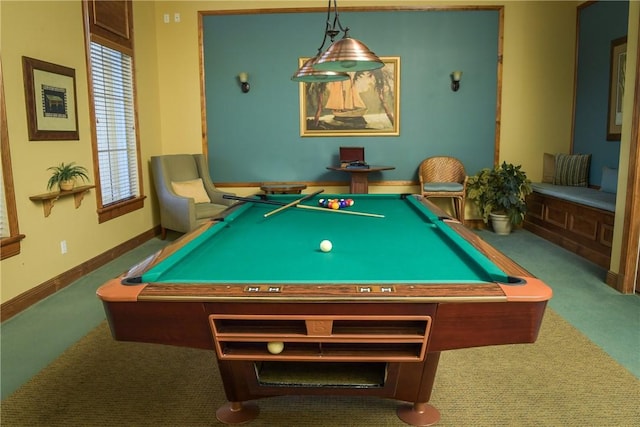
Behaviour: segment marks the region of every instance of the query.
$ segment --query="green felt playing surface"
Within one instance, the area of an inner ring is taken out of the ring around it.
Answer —
[[[304,205],[317,206],[318,198],[353,198],[356,204],[344,210],[381,214],[384,218],[369,217],[303,209],[292,207],[265,218],[264,214],[279,206],[254,203],[247,203],[188,243],[177,252],[142,275],[142,282],[193,283],[298,283],[302,284],[321,283],[471,283],[508,280],[503,273],[445,223],[411,196],[402,199],[399,195],[320,195],[305,201]],[[332,241],[333,249],[327,253],[320,251],[320,242],[325,239]],[[301,196],[269,196],[269,198],[287,203]]]

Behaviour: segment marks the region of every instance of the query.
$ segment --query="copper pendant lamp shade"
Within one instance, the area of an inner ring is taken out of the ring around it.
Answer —
[[[313,66],[316,70],[342,72],[352,72],[377,69],[384,66],[383,61],[372,52],[369,49],[364,43],[350,37],[345,33],[345,37],[331,44],[324,53],[321,54]]]
[[[345,73],[379,69],[384,66],[383,61],[372,52],[361,42],[348,36],[349,27],[342,27],[339,18],[337,0],[328,0],[326,25],[323,40],[317,55],[304,63],[292,77],[292,81],[307,82],[325,82],[345,80],[351,78]],[[326,51],[321,53],[327,39],[331,40],[331,44]],[[340,32],[344,33],[343,39],[337,41],[333,40]],[[333,23],[331,22],[332,4],[333,2]]]
[[[313,67],[320,55],[318,55],[304,62],[304,63],[291,78],[292,81],[312,83],[316,82],[319,83],[337,81],[348,80],[349,76],[348,74],[341,72],[318,70]]]

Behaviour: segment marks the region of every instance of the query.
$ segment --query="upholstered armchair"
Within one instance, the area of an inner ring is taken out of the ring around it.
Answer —
[[[221,197],[225,194],[231,194],[216,189],[210,177],[204,155],[200,154],[177,154],[171,155],[151,156],[151,166],[155,187],[159,201],[162,238],[166,238],[166,229],[185,233],[194,229],[209,219],[214,217],[235,202]]]

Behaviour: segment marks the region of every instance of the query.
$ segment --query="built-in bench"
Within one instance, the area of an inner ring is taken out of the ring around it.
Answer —
[[[612,193],[601,189],[579,186],[556,185],[551,183],[532,183],[533,192],[526,197],[527,211],[524,223],[524,228],[589,260],[606,269],[610,267],[616,197],[614,184]],[[606,171],[603,175],[603,185],[605,178],[610,181],[612,172]],[[607,182],[605,190],[610,189],[612,185]],[[616,169],[609,169],[617,173]]]

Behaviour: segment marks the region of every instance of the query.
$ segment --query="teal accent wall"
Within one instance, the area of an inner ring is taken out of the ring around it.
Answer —
[[[349,27],[351,36],[362,41],[378,56],[400,56],[400,136],[301,137],[299,119],[299,85],[289,79],[297,69],[299,57],[313,57],[321,43],[327,13],[285,13],[242,15],[210,15],[203,18],[203,38],[206,106],[210,171],[215,182],[234,183],[269,181],[344,181],[348,178],[340,172],[327,171],[326,166],[337,164],[339,146],[363,146],[368,163],[396,166],[395,170],[382,172],[371,177],[372,180],[417,180],[417,168],[421,160],[432,155],[451,155],[461,159],[470,175],[493,164],[497,86],[499,15],[497,10],[460,11],[398,11],[340,12],[341,24]],[[450,87],[450,73],[455,70],[463,70],[460,90],[454,93]],[[247,94],[241,92],[237,74],[242,71],[248,72],[251,89]]]
[[[600,185],[604,166],[617,168],[619,163],[620,149],[620,141],[607,141],[607,126],[609,91],[610,59],[611,41],[627,35],[628,19],[628,1],[599,1],[581,9],[579,15],[578,64],[573,153],[592,154],[589,182],[592,185]]]

